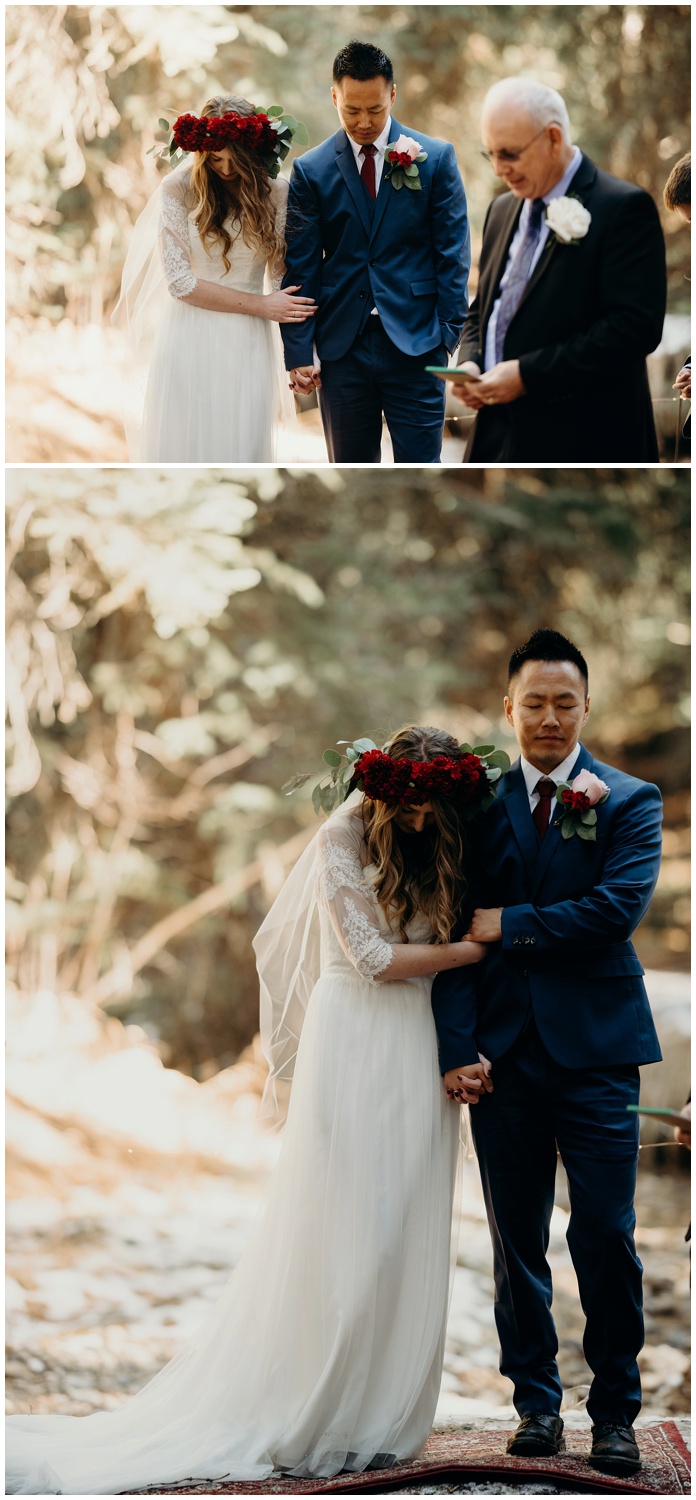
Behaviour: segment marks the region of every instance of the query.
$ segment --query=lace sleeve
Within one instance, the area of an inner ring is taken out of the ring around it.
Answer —
[[[371,982],[391,964],[394,950],[381,934],[370,899],[357,849],[345,827],[327,825],[320,833],[318,840],[317,896],[319,901],[327,910],[340,945],[361,976]]]
[[[185,185],[181,178],[174,173],[163,181],[159,240],[160,252],[169,292],[175,299],[183,298],[195,291],[198,283],[191,269],[189,227]]]
[[[273,192],[275,204],[275,227],[278,234],[285,240],[286,221],[287,217],[288,183],[284,178],[278,176],[273,185]],[[268,280],[272,291],[280,290],[286,268],[284,256],[272,262],[268,262],[267,270]]]

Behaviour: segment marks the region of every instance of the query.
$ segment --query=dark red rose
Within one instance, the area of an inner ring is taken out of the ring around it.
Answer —
[[[485,768],[477,756],[466,754],[456,760],[441,755],[428,762],[413,762],[406,758],[394,759],[382,751],[375,750],[364,753],[355,763],[354,779],[368,797],[405,806],[421,806],[433,797],[448,796],[463,804],[482,802],[488,794],[489,788]]]
[[[582,792],[575,792],[569,788],[562,791],[562,801],[567,810],[581,812],[589,811],[592,805],[586,793]]]
[[[412,164],[412,160],[410,156],[407,152],[399,152],[393,151],[388,153],[388,160],[395,166],[407,167]]]

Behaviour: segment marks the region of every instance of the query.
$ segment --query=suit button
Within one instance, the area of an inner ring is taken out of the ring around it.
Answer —
[[[528,971],[529,970],[525,969],[522,971],[523,977],[527,978],[528,976]]]
[[[371,267],[375,267],[377,263],[377,261],[373,259],[369,263]]]
[[[361,291],[360,294],[359,293],[361,299],[364,299],[366,295],[365,291]]]

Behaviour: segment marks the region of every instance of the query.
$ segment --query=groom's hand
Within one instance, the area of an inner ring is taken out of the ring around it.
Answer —
[[[445,1090],[449,1098],[461,1103],[477,1104],[483,1092],[493,1092],[493,1085],[490,1078],[491,1064],[485,1058],[478,1063],[452,1069],[446,1072],[443,1079]]]
[[[497,364],[476,383],[473,389],[478,406],[483,406],[509,403],[524,395],[525,390],[520,373],[520,365],[518,360],[508,360]]]
[[[502,924],[501,920],[503,908],[495,908],[493,909],[476,909],[472,918],[467,936],[468,938],[481,943],[493,943],[502,940]]]
[[[306,394],[321,387],[320,365],[317,361],[313,366],[296,367],[289,372],[290,380],[290,389]]]

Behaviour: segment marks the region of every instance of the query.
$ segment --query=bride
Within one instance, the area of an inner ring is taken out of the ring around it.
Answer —
[[[459,1136],[459,1108],[447,1099],[440,1076],[430,996],[432,976],[443,969],[479,962],[486,950],[472,941],[448,941],[466,887],[463,818],[489,791],[484,765],[442,730],[411,725],[394,735],[385,753],[374,750],[353,760],[353,792],[320,829],[294,869],[255,938],[261,988],[261,1033],[271,1070],[270,1088],[294,1075],[283,1145],[263,1219],[222,1294],[193,1341],[120,1410],[83,1417],[19,1416],[7,1420],[8,1493],[112,1494],[149,1485],[172,1486],[190,1479],[259,1481],[271,1475],[327,1476],[405,1461],[420,1452],[431,1430],[441,1378],[448,1298],[452,1209]],[[462,1099],[473,1101],[489,1083],[490,1064],[483,1060],[463,1070]]]
[[[312,300],[299,295],[300,287],[279,291],[284,270],[287,182],[277,174],[293,135],[303,128],[291,117],[270,118],[244,99],[217,95],[204,105],[201,118],[185,114],[175,122],[170,153],[188,153],[163,180],[137,222],[123,272],[121,296],[112,321],[127,328],[135,368],[127,380],[125,422],[132,461],[211,463],[265,462],[274,459],[274,436],[281,418],[293,415],[277,324],[303,321],[317,312]]]

